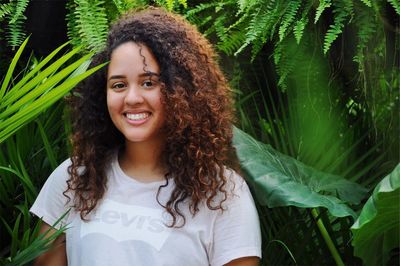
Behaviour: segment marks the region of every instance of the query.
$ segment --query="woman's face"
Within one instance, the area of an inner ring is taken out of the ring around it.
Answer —
[[[159,80],[160,68],[154,56],[148,47],[142,44],[138,44],[133,42],[126,42],[117,47],[111,54],[111,60],[108,67],[107,86],[107,104],[109,113],[112,120],[117,129],[125,136],[126,141],[131,142],[143,142],[154,141],[159,142],[162,135],[160,130],[164,123],[165,117],[161,89],[163,85]]]

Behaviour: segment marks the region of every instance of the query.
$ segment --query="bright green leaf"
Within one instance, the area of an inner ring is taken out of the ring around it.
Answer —
[[[400,207],[400,163],[397,167],[376,186],[373,193],[364,206],[359,217],[351,229],[354,235],[352,243],[355,255],[363,259],[365,265],[386,265],[391,249],[395,248],[400,246],[400,217],[399,213]]]
[[[2,83],[0,90],[0,100],[2,99],[8,87],[13,73],[15,69],[17,63],[29,39],[29,36],[21,45],[14,57],[10,65]]]

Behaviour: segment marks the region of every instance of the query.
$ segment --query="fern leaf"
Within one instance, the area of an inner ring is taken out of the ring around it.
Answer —
[[[8,31],[6,35],[6,37],[9,47],[10,45],[13,49],[16,47],[20,46],[22,43],[26,38],[26,33],[25,33],[23,28],[24,24],[24,20],[20,19],[18,20],[17,20],[13,23],[9,23],[8,27]]]
[[[301,4],[301,2],[300,0],[296,0],[294,1],[290,1],[288,5],[284,16],[283,17],[281,25],[279,29],[279,37],[280,41],[282,41],[286,34],[287,29],[293,22],[296,16],[298,10]]]
[[[12,6],[11,3],[3,3],[5,4],[0,4],[0,20],[2,20],[6,15],[10,15],[11,14],[13,9],[12,10]]]
[[[222,41],[217,44],[218,49],[222,51],[226,54],[229,55],[233,55],[234,53],[241,45],[245,40],[246,39],[246,35],[241,31],[230,31],[226,38],[222,43]]]
[[[279,76],[278,87],[280,87],[283,92],[287,89],[287,79],[294,69],[295,65],[298,65],[299,56],[298,47],[291,44],[286,41],[278,42],[274,50],[274,58],[277,71]]]
[[[314,24],[318,21],[321,15],[325,9],[331,6],[331,1],[329,0],[320,0],[320,2],[318,8],[317,8],[315,17]]]
[[[361,0],[361,2],[362,2],[369,7],[372,7],[372,4],[370,0]]]
[[[204,26],[208,23],[212,22],[213,18],[211,15],[209,16],[205,16],[200,18],[194,17],[192,17],[189,21],[193,24],[200,28]],[[206,36],[207,36],[216,30],[212,27],[210,27],[205,31],[202,33]]]
[[[358,40],[356,56],[352,59],[359,64],[359,67],[362,67],[364,59],[364,51],[368,43],[373,37],[376,32],[379,19],[377,13],[374,12],[372,8],[362,6],[356,7],[356,13],[357,15],[356,20],[356,24],[358,28],[357,36]]]
[[[26,9],[29,2],[29,0],[19,0],[13,3],[15,3],[13,14],[10,19],[9,24],[13,24],[18,20],[25,20],[26,18],[24,15],[24,13]]]
[[[155,2],[156,4],[165,8],[170,11],[172,11],[180,5],[181,5],[185,8],[187,8],[187,0],[155,0]]]
[[[297,44],[299,44],[301,39],[302,38],[305,26],[308,22],[308,19],[305,17],[298,21],[297,21],[293,29],[293,31]]]
[[[283,43],[277,43],[274,49],[273,54],[274,61],[275,65],[279,65],[282,54],[282,50],[284,46]]]
[[[227,38],[227,30],[224,25],[225,17],[225,16],[221,15],[223,16],[219,16],[216,18],[214,23],[215,31],[219,39],[223,42],[225,42]]]
[[[216,2],[213,2],[205,4],[200,4],[189,10],[185,13],[184,17],[193,24],[198,26],[199,28],[207,23],[213,17],[211,16],[204,16],[198,17],[198,14],[213,7],[219,3]],[[204,21],[206,20],[207,22]]]
[[[388,0],[388,1],[392,6],[395,10],[398,16],[399,14],[400,16],[400,2],[397,0]]]
[[[207,3],[202,3],[195,6],[197,7],[192,8],[188,11],[186,13],[184,16],[185,16],[185,18],[189,19],[189,20],[197,14],[209,9],[218,7],[219,6],[223,6],[227,3],[221,3],[217,1],[213,2]]]
[[[244,14],[240,16],[238,20],[228,27],[228,31],[232,29],[235,29],[241,26],[241,24],[246,24],[246,21],[250,21],[249,20],[250,15],[248,14]]]
[[[79,34],[79,30],[77,20],[78,22],[78,18],[75,12],[75,11],[77,4],[72,0],[71,0],[67,2],[66,7],[68,11],[66,15],[67,27],[67,34],[72,46],[77,47],[82,45],[82,41]]]
[[[26,34],[24,28],[24,24],[26,17],[24,13],[28,4],[28,0],[19,0],[10,3],[11,13],[6,16],[8,20],[8,31],[6,34],[6,38],[9,46],[13,48],[17,47],[23,42],[26,37]]]
[[[144,4],[145,3],[140,3],[140,1],[121,0],[112,0],[112,2],[117,10],[118,11],[116,15],[112,14],[109,15],[114,15],[114,17],[110,19],[113,20],[121,14],[125,13],[125,12],[138,6],[140,6],[140,4]],[[108,5],[106,8],[109,11]],[[113,12],[109,12],[107,13],[111,13]]]
[[[259,8],[259,9],[247,28],[246,39],[241,47],[235,52],[235,56],[238,54],[245,48],[253,42],[260,36],[263,31],[264,27],[268,20],[266,15],[262,13],[261,14],[260,16],[261,8]]]
[[[261,1],[262,2],[261,5],[265,5],[268,3],[264,3],[268,1],[264,1],[263,3],[263,0],[259,1],[255,0],[238,0],[237,2],[238,6],[238,10],[237,15],[239,15],[245,13],[249,13],[249,10],[253,10],[258,4],[259,6]]]
[[[239,7],[238,10],[238,14],[239,14],[243,13],[245,9],[248,5],[248,1],[246,0],[238,0],[238,2],[237,2]]]
[[[77,5],[75,11],[76,20],[79,36],[81,37],[82,43],[84,47],[88,47],[88,50],[93,51],[99,51],[104,47],[107,35],[108,27],[108,21],[106,15],[106,11],[104,7],[104,0],[75,0]]]
[[[352,15],[353,11],[353,8],[351,0],[347,1],[340,0],[342,1],[338,1],[334,2],[333,7],[334,19],[334,23],[330,25],[330,27],[325,35],[324,40],[324,54],[326,54],[329,49],[331,45],[338,37],[341,33],[347,18]]]
[[[244,50],[248,45],[252,44],[252,61],[256,55],[262,48],[265,43],[267,38],[271,33],[271,29],[274,24],[279,18],[279,14],[281,13],[282,7],[280,4],[273,0],[266,5],[261,3],[256,9],[254,17],[251,20],[247,28],[246,39],[240,48],[235,52],[235,56]]]
[[[166,0],[166,6],[169,11],[172,11],[174,7],[175,0]]]
[[[301,19],[296,22],[293,28],[293,31],[297,44],[299,44],[303,35],[304,31],[305,28],[308,23],[309,19],[308,20],[310,10],[311,10],[313,6],[313,2],[312,1],[308,1],[301,12],[302,16]]]
[[[178,0],[178,3],[184,7],[185,8],[187,8],[188,7],[187,2],[187,0]]]

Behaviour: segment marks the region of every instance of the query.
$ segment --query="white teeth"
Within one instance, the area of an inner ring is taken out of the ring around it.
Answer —
[[[133,120],[141,120],[147,118],[149,115],[149,113],[139,113],[135,114],[127,113],[126,116],[128,119]]]

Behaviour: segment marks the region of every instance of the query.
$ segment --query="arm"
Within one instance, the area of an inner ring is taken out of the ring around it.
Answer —
[[[259,258],[257,257],[243,257],[231,261],[228,263],[224,265],[226,266],[258,266],[259,264]]]
[[[59,236],[53,241],[52,246],[49,250],[38,257],[35,261],[34,266],[67,266],[66,246],[65,241],[65,235],[64,233]],[[39,234],[44,234],[49,228],[50,230],[47,237],[49,237],[57,231],[49,225],[43,222],[40,229]]]

